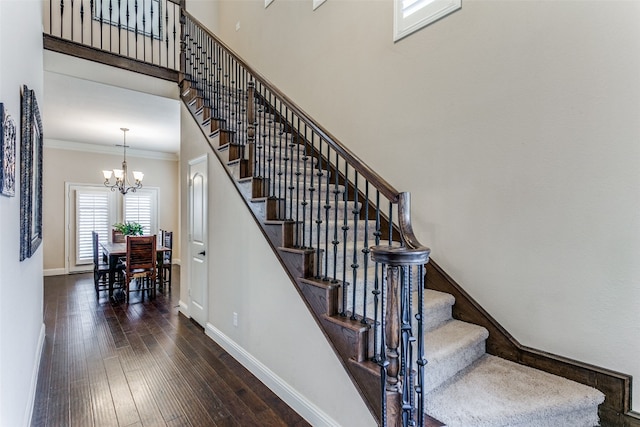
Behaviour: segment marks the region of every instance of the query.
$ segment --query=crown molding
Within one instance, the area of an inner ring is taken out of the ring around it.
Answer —
[[[84,152],[101,154],[122,155],[123,151],[121,147],[91,144],[78,142],[66,141],[44,138],[44,148],[78,151]],[[127,157],[134,157],[160,160],[179,161],[179,153],[170,153],[155,151],[135,149],[130,147],[127,151]]]

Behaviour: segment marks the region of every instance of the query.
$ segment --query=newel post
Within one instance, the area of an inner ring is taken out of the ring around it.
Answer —
[[[382,358],[380,362],[381,369],[382,425],[395,427],[424,426],[424,369],[427,362],[424,357],[423,318],[424,276],[424,265],[429,261],[430,249],[419,244],[412,231],[409,214],[410,204],[408,193],[403,193],[400,198],[399,209],[401,234],[403,238],[403,246],[388,246],[384,245],[371,247],[371,259],[381,264],[386,272],[384,295],[384,314],[381,323],[383,337],[380,354]],[[417,311],[413,312],[412,298],[418,298]]]

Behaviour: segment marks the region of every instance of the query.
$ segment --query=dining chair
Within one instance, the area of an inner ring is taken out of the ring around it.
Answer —
[[[109,290],[109,277],[110,267],[108,259],[104,255],[100,256],[99,235],[96,231],[92,231],[93,256],[94,272],[94,284],[97,296],[101,290]],[[118,288],[122,287],[122,283],[124,267],[124,263],[119,261],[115,266],[115,277],[114,288]]]
[[[141,291],[144,298],[144,291],[148,291],[150,296],[155,295],[155,288],[157,272],[157,265],[156,234],[149,236],[129,236],[126,240],[127,245],[125,267],[125,298],[128,303],[130,292]],[[137,288],[133,290],[130,288],[131,282],[135,279]]]
[[[99,234],[92,230],[93,259],[94,285],[97,297],[101,290],[108,290],[108,284],[109,264],[104,262],[103,257],[99,257]]]
[[[165,250],[162,255],[163,257],[162,270],[160,273],[160,282],[161,286],[167,285],[170,291],[171,290],[172,268],[172,240],[173,233],[170,231],[161,230],[162,247],[163,246],[170,249],[169,250]]]

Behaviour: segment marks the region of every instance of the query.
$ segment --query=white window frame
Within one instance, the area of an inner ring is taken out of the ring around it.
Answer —
[[[122,210],[122,216],[123,222],[134,220],[127,217],[126,213],[127,211],[127,198],[144,197],[150,197],[150,228],[143,233],[152,235],[158,233],[159,216],[159,212],[158,208],[159,204],[159,188],[153,187],[145,187],[132,193],[129,193],[123,197]]]
[[[398,41],[418,30],[436,21],[461,8],[461,0],[394,0],[394,42]]]
[[[326,0],[313,0],[313,6],[312,4],[313,10],[315,10],[323,4]]]
[[[118,200],[115,193],[103,186],[99,186],[88,184],[80,184],[66,183],[66,190],[67,198],[65,220],[67,225],[66,230],[67,236],[65,240],[67,244],[65,248],[65,256],[68,272],[78,272],[91,270],[93,261],[92,256],[90,259],[84,258],[79,260],[79,243],[78,226],[77,222],[78,214],[79,193],[103,193],[107,194],[108,200],[108,220],[107,229],[110,230],[113,223],[117,222],[118,208]],[[107,235],[100,235],[101,240],[110,238],[109,232],[107,231]]]
[[[123,222],[125,215],[125,203],[123,196],[118,192],[114,192],[104,186],[92,184],[71,183],[67,182],[65,185],[65,193],[67,202],[65,204],[65,243],[64,247],[65,257],[65,269],[67,273],[89,271],[92,269],[92,258],[89,260],[85,259],[79,260],[77,255],[79,247],[78,243],[77,206],[77,192],[93,192],[108,193],[109,205],[108,228],[107,235],[100,235],[100,241],[111,241],[111,229],[113,225],[118,222]],[[157,234],[159,229],[159,210],[160,192],[158,187],[146,187],[136,191],[140,193],[146,193],[151,195],[151,234]]]

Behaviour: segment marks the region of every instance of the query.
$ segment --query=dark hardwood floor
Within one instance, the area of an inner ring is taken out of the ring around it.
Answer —
[[[105,294],[96,299],[92,274],[44,277],[44,301],[46,337],[40,366],[32,426],[305,426],[310,425],[206,335],[200,327],[178,313],[179,287],[179,268],[174,268],[172,292],[158,292],[155,299],[135,299],[133,294],[129,304],[109,302]]]

